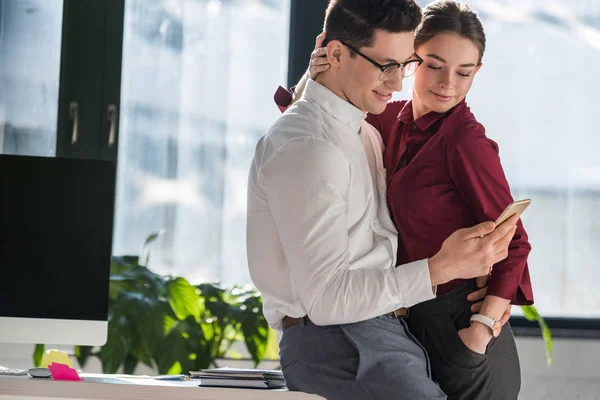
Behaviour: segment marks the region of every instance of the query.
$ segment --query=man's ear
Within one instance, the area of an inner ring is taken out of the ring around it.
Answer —
[[[335,67],[339,67],[344,57],[347,57],[349,54],[347,50],[343,44],[338,40],[332,40],[327,44],[326,49],[326,56],[330,66]]]

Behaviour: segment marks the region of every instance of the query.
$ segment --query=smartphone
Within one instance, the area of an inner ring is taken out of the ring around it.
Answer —
[[[530,205],[531,201],[530,199],[525,199],[523,200],[515,201],[508,205],[502,213],[495,222],[496,227],[498,226],[515,214],[519,214],[519,216],[524,212],[526,208]]]

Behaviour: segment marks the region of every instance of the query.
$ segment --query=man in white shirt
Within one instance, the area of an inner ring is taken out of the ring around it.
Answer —
[[[249,177],[247,240],[249,267],[252,280],[263,296],[265,317],[272,327],[284,331],[280,345],[282,367],[289,389],[315,393],[330,399],[380,398],[423,399],[445,399],[445,395],[431,379],[426,353],[400,317],[406,315],[406,308],[435,297],[434,287],[453,279],[477,277],[488,274],[490,266],[504,258],[514,231],[516,217],[495,229],[492,222],[455,232],[433,258],[396,267],[397,234],[385,204],[385,173],[381,160],[381,146],[364,120],[367,112],[377,114],[383,111],[393,92],[401,90],[405,70],[415,67],[414,32],[421,15],[419,6],[410,0],[331,0],[324,25],[328,36],[327,55],[330,68],[314,81],[309,81],[302,97],[279,118],[258,144]],[[380,63],[395,65],[381,70],[351,51],[348,45],[358,49],[368,48],[370,56]]]

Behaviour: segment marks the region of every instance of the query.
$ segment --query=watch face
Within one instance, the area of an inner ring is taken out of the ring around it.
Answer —
[[[494,337],[498,337],[500,335],[502,327],[501,322],[497,321],[496,321],[493,326],[492,330],[492,334]]]

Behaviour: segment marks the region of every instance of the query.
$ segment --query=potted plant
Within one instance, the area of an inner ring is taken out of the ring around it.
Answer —
[[[244,342],[255,366],[261,361],[270,349],[270,358],[277,358],[276,334],[269,327],[262,313],[262,299],[256,290],[237,288],[225,289],[213,284],[192,285],[185,278],[158,275],[139,263],[139,257],[113,257],[111,264],[108,333],[107,343],[99,348],[80,346],[75,347],[75,356],[83,368],[90,357],[99,357],[104,373],[115,373],[121,369],[124,373],[133,374],[139,362],[155,369],[161,374],[174,374],[216,366],[215,360],[230,355],[231,346],[238,341]],[[34,354],[34,364],[39,365],[45,349],[44,345],[37,345]]]

